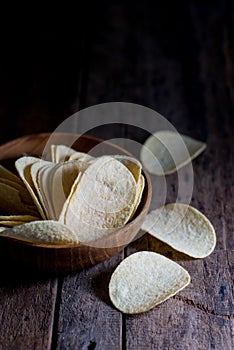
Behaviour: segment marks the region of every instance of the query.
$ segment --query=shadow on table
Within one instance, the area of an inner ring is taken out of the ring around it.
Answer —
[[[104,302],[108,305],[112,307],[114,307],[113,306],[110,299],[109,294],[108,288],[111,276],[115,268],[116,267],[112,267],[107,269],[106,270],[99,273],[92,279],[91,288],[93,292],[100,300]]]
[[[69,275],[69,273],[41,272],[34,271],[29,269],[27,270],[21,268],[9,262],[6,263],[0,256],[0,287],[15,287],[30,283],[35,283],[40,281],[44,281],[58,277],[64,277]],[[182,253],[177,251],[168,245],[147,234],[142,235],[140,231],[140,237],[129,245],[125,250],[125,257],[138,251],[146,250],[155,252],[163,255],[172,260],[180,262],[194,260],[194,259]],[[118,266],[120,259],[116,256],[111,258],[111,264],[108,260],[108,266],[106,266],[105,262],[90,268],[97,269],[91,281],[91,289],[96,296],[107,304],[112,305],[109,297],[108,288],[109,282],[114,269]],[[77,273],[78,271],[72,274]]]
[[[40,282],[44,282],[47,280],[52,279],[58,276],[58,275],[46,273],[40,273],[33,271],[27,270],[29,271],[23,271],[15,266],[11,265],[8,263],[7,267],[1,264],[0,269],[0,288],[15,288],[20,287],[24,285],[34,284]]]

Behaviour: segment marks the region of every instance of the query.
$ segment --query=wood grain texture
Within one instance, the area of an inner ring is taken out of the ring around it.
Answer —
[[[61,286],[59,309],[55,339],[55,344],[56,348],[69,349],[96,349],[100,350],[105,349],[122,349],[122,329],[121,314],[113,308],[109,299],[108,290],[109,279],[115,267],[122,259],[122,252],[110,260],[85,270],[75,275],[68,276],[63,279]]]
[[[55,303],[57,290],[57,279],[24,281],[20,280],[13,272],[10,279],[8,275],[10,282],[5,282],[1,281],[0,296],[0,317],[1,321],[0,342],[0,350],[25,349],[50,349],[52,340],[52,331],[55,307]]]

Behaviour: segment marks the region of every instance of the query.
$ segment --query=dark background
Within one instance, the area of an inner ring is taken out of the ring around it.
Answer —
[[[201,139],[206,140],[206,124],[205,117],[206,109],[204,96],[206,75],[210,77],[210,89],[217,90],[220,86],[220,78],[225,79],[225,91],[227,101],[223,101],[232,116],[233,108],[231,100],[233,71],[232,49],[232,3],[227,1],[213,1],[110,1],[78,3],[72,6],[57,6],[52,9],[37,6],[2,10],[1,21],[0,93],[1,143],[25,134],[46,131],[52,131],[67,117],[80,109],[97,103],[118,101],[138,103],[154,109],[173,122],[179,131],[188,133]],[[207,49],[208,57],[204,56]]]

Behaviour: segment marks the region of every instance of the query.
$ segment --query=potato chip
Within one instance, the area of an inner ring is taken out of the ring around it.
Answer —
[[[112,157],[118,160],[128,168],[129,170],[133,175],[137,184],[135,202],[135,207],[133,212],[131,215],[130,219],[133,217],[138,207],[141,200],[145,184],[145,180],[143,176],[142,174],[141,176],[142,167],[140,162],[136,159],[132,157],[123,155],[115,155]]]
[[[130,206],[133,207],[135,202],[136,192],[136,183],[134,177],[128,169],[118,161],[108,156],[104,156],[99,158],[87,169],[82,177],[79,188],[84,201],[95,210],[105,212],[110,212],[115,214],[123,209]]]
[[[160,240],[166,243],[175,249],[195,258],[203,258],[209,255],[214,250],[216,243],[216,236],[214,228],[208,219],[198,210],[188,205],[179,203],[172,204],[169,204],[161,208],[151,211],[147,216],[141,228]]]
[[[24,224],[26,222],[22,221],[6,220],[7,221],[2,220],[0,223],[2,225],[9,226],[7,227],[12,227]]]
[[[38,195],[44,209],[47,214],[47,219],[59,219],[63,206],[71,190],[73,184],[78,175],[78,173],[84,171],[88,166],[88,164],[83,162],[77,161],[69,161],[67,162],[58,164],[44,163],[34,166],[34,170],[37,169],[34,176],[36,183]]]
[[[112,157],[118,160],[128,168],[129,170],[133,175],[136,181],[137,182],[138,182],[141,174],[142,167],[140,162],[136,159],[132,157],[123,155],[115,155]]]
[[[1,215],[0,218],[0,225],[2,221],[18,221],[27,222],[39,220],[39,218],[34,216],[28,215]]]
[[[87,168],[80,180],[79,184],[73,194],[70,200],[69,207],[65,216],[65,223],[77,232],[79,240],[81,241],[79,234],[82,234],[82,224],[88,224],[92,230],[85,241],[88,241],[98,229],[110,229],[118,228],[124,226],[131,216],[135,208],[136,188],[136,182],[131,172],[121,163],[117,160],[109,156],[104,156],[99,158]]]
[[[69,147],[64,145],[51,145],[51,154],[52,162],[57,163],[59,163],[67,161],[72,154],[76,152],[76,151]]]
[[[83,162],[87,162],[89,163],[91,162],[96,158],[86,153],[80,152],[76,152],[74,153],[69,157],[69,161],[74,160],[78,160]]]
[[[134,207],[134,209],[131,215],[130,220],[134,216],[137,209],[141,201],[143,192],[144,190],[145,184],[145,180],[143,175],[140,175],[140,177],[137,184],[136,195]]]
[[[39,181],[38,176],[39,170],[48,166],[53,166],[51,162],[45,161],[41,159],[38,159],[38,161],[32,164],[30,169],[31,177],[34,187],[36,191],[36,196],[38,197],[41,208],[42,207],[45,214],[46,218],[49,218],[48,208],[48,204],[45,198],[44,194],[42,194],[42,191],[39,185]]]
[[[188,272],[178,264],[159,254],[147,251],[141,251],[131,255],[121,262],[112,275],[109,285],[109,295],[114,306],[122,312],[128,314],[136,314],[148,311],[149,310],[176,294],[184,288],[190,283],[190,276]]]
[[[52,196],[53,176],[55,165],[47,164],[38,169],[37,176],[38,189],[39,189],[41,195],[42,205],[44,209],[44,210],[47,214],[47,218],[52,220],[56,219],[55,211],[54,207],[55,207]],[[59,191],[59,188],[56,189]]]
[[[40,158],[26,156],[18,159],[15,163],[16,168],[19,174],[30,194],[39,212],[43,219],[47,219],[43,209],[37,196],[37,192],[32,179],[31,174],[31,169],[32,165],[38,162]]]
[[[79,173],[83,173],[89,165],[85,162],[74,160],[76,161],[69,161],[65,163],[59,164],[54,168],[52,182],[52,199],[54,204],[55,214],[55,219],[59,219],[61,213],[64,205],[71,191],[71,189]]]
[[[72,161],[69,161],[63,164],[59,165],[56,169],[60,170],[59,171],[56,175],[58,175],[58,178],[62,177],[61,178],[64,192],[66,199],[70,193],[73,184],[75,180],[80,172],[82,173],[87,169],[89,165],[87,162],[76,160]]]
[[[187,136],[170,131],[158,131],[147,139],[142,147],[140,157],[142,162],[145,167],[151,174],[160,175],[165,175],[170,174],[174,172],[187,164],[196,157],[206,148],[206,144],[197,140],[191,138]]]
[[[74,244],[78,244],[77,235],[69,229],[69,228],[62,224],[55,221],[49,220],[45,220],[43,221],[36,221],[24,224],[19,226],[15,226],[14,228],[8,230],[4,230],[1,234],[1,236],[5,236],[9,237],[14,238],[32,243],[41,244],[52,244],[59,245]]]
[[[44,181],[40,184],[42,190],[46,195],[48,201],[48,205],[52,207],[53,213],[54,214],[49,214],[50,218],[57,219],[59,219],[58,218],[66,199],[62,180],[62,170],[60,166],[61,165],[66,164],[64,163],[62,164],[57,164],[52,168],[45,170],[42,175],[44,179]],[[70,182],[69,178],[68,180],[67,178],[68,182]],[[60,168],[61,170],[61,175],[60,172]],[[40,177],[40,172],[39,175]]]
[[[30,195],[28,191],[25,187],[24,183],[20,184],[18,182],[14,182],[14,181],[2,178],[0,178],[0,183],[3,183],[10,186],[10,187],[14,188],[18,190],[21,197],[24,202],[30,205],[33,205],[33,201],[31,196]]]
[[[77,235],[79,240],[79,242],[85,243],[89,243],[93,246],[101,247],[100,246],[100,244],[104,244],[102,241],[102,243],[98,241],[97,243],[93,241],[99,240],[97,239],[102,238],[103,238],[108,236],[116,231],[119,228],[103,228],[97,227],[90,225],[85,222],[80,223],[78,221],[76,227],[74,223],[73,227],[71,224],[73,230],[76,230]]]
[[[82,160],[88,160],[94,158],[83,152],[78,152],[71,148],[67,146],[63,145],[51,145],[51,154],[52,162],[57,163],[61,163],[65,162],[69,160],[81,160],[81,158],[83,158]]]
[[[17,176],[13,173],[1,165],[0,166],[0,177],[3,178],[10,180],[21,185],[22,183],[22,182],[18,176]]]
[[[65,223],[66,221],[65,216],[66,218],[67,211],[69,208],[69,204],[72,197],[76,190],[82,176],[82,173],[79,173],[72,186],[70,193],[65,202],[62,209],[61,213],[60,213],[58,221],[62,223]]]
[[[35,216],[38,216],[38,212],[36,207],[34,205],[30,205],[24,202],[18,190],[6,184],[2,183],[0,183],[0,209],[4,211],[4,213],[9,213],[13,215],[24,214]]]

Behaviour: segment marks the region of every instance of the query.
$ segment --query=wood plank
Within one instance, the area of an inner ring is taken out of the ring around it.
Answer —
[[[31,281],[27,279],[23,281],[19,279],[12,273],[11,275],[12,279],[9,283],[10,278],[8,276],[8,282],[1,281],[0,296],[0,318],[1,322],[0,335],[0,349],[4,350],[19,349],[49,349],[51,348],[53,320],[57,288],[57,279],[35,280]]]
[[[106,349],[122,349],[122,331],[121,314],[113,308],[109,299],[108,290],[109,279],[114,269],[122,258],[122,252],[110,260],[93,267],[72,275],[65,277],[61,286],[61,296],[59,309],[58,322],[55,336],[56,340],[54,344],[54,348],[73,349],[91,349],[99,350]]]

